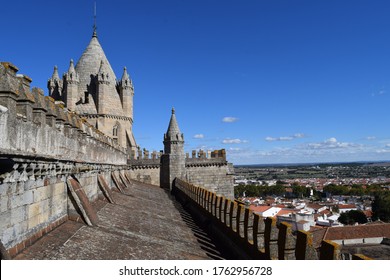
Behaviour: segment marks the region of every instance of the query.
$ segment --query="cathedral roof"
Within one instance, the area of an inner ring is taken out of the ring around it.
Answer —
[[[115,85],[116,77],[108,60],[96,36],[93,36],[89,44],[85,50],[81,57],[77,63],[76,67],[76,71],[79,75],[80,85],[85,86],[89,85],[91,81],[91,73],[96,75],[99,71],[102,62],[104,63],[105,69],[108,73],[110,81]]]
[[[96,93],[96,87],[93,80],[97,74],[104,74],[104,78],[108,83],[107,87],[108,95],[105,99],[105,104],[106,108],[105,113],[113,115],[124,116],[120,99],[120,97],[116,89],[116,76],[99,42],[95,31],[87,47],[84,51],[76,65],[75,69],[78,75],[79,81],[79,98],[82,98],[85,92],[89,92],[94,96]],[[80,114],[97,114],[96,102],[91,98],[89,102],[90,103],[80,104],[76,106],[76,112]]]

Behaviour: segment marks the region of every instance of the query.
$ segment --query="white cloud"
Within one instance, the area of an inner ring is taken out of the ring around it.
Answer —
[[[238,138],[234,139],[226,138],[228,139],[225,139],[221,142],[224,144],[239,144],[246,143],[249,141],[245,140],[237,139]]]
[[[358,149],[363,147],[363,145],[354,143],[344,142],[340,142],[334,137],[333,137],[321,142],[313,143],[309,143],[303,146],[303,149],[320,149],[324,150],[339,149]]]
[[[296,138],[302,138],[306,137],[306,135],[302,133],[296,133],[296,135],[295,133],[293,137]]]
[[[202,134],[197,134],[193,136],[193,138],[198,139],[203,139],[204,137],[204,135]]]
[[[280,137],[279,140],[282,141],[290,141],[294,139],[293,137],[289,136],[285,137]]]
[[[278,141],[291,141],[295,139],[307,137],[302,133],[297,133],[292,136],[288,136],[274,137],[269,137],[269,136],[264,139],[269,142]]]
[[[374,140],[377,138],[374,136],[370,136],[366,137],[366,140]]]
[[[270,142],[275,141],[277,141],[277,138],[270,137],[266,137],[265,140]]]
[[[238,118],[234,117],[224,117],[222,120],[222,122],[229,123],[235,122],[238,121]]]
[[[375,153],[381,154],[390,153],[390,149],[380,149],[375,151],[377,152]]]
[[[325,143],[337,143],[337,139],[333,137],[331,138],[330,138],[326,140],[325,139]]]

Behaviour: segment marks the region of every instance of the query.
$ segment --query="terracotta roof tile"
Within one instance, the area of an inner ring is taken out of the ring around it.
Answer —
[[[357,208],[355,204],[339,204],[337,205],[339,209],[353,209]]]
[[[298,212],[300,210],[292,209],[283,209],[279,211],[277,215],[277,216],[281,216],[289,214]]]
[[[273,207],[271,206],[264,205],[256,206],[252,205],[248,208],[254,212],[262,213],[270,209],[271,208]]]
[[[390,238],[390,224],[373,224],[371,225],[363,225],[353,226],[335,227],[329,228],[327,233],[325,234],[324,239],[329,240],[334,240],[355,239],[366,238],[383,237]]]
[[[323,205],[315,204],[308,204],[307,207],[310,208],[315,209],[319,209],[325,207]]]

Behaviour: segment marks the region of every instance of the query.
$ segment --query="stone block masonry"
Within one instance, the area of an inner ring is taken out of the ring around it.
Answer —
[[[185,179],[190,183],[194,184],[198,186],[203,187],[218,194],[232,199],[234,198],[233,179],[234,170],[233,166],[225,161],[215,162],[211,161],[209,162],[205,161],[201,161],[197,163],[193,161],[186,164],[186,175]]]
[[[1,242],[11,255],[14,255],[69,218],[71,214],[77,216],[79,214],[68,194],[66,182],[68,178],[73,177],[79,181],[88,201],[92,202],[104,196],[97,183],[99,174],[105,178],[108,185],[112,188],[111,172],[126,169],[127,159],[126,151],[113,140],[90,125],[86,121],[75,114],[70,112],[60,104],[56,104],[53,99],[44,96],[41,89],[30,89],[31,79],[23,75],[17,75],[18,68],[10,63],[0,63],[0,236]]]

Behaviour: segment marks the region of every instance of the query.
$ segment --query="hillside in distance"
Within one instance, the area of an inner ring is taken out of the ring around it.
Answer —
[[[235,170],[235,174],[237,178],[244,178],[250,180],[252,179],[257,180],[270,180],[274,179],[278,180],[289,179],[320,178],[367,178],[390,177],[390,162],[354,162],[350,163],[322,163],[300,164],[286,164],[254,165],[240,165],[234,166]]]

